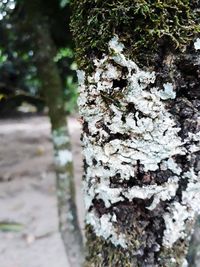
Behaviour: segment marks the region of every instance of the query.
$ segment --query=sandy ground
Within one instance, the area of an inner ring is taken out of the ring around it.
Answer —
[[[53,153],[50,134],[50,125],[47,117],[34,117],[30,118],[17,120],[6,120],[0,121],[0,223],[5,222],[14,222],[20,224],[20,229],[16,232],[9,231],[5,232],[0,231],[0,267],[69,267],[63,245],[58,229],[58,225],[57,204],[55,186],[55,178],[53,160]],[[69,126],[72,139],[77,195],[77,200],[81,227],[83,228],[84,207],[82,203],[81,182],[82,166],[80,148],[80,126],[76,118],[69,118]]]

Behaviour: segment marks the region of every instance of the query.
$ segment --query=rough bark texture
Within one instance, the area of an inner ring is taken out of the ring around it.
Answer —
[[[32,30],[34,45],[34,50],[35,62],[39,77],[42,83],[42,89],[49,112],[49,116],[51,121],[52,131],[52,135],[55,157],[55,164],[57,180],[58,207],[59,217],[59,227],[64,243],[69,262],[74,267],[78,267],[82,266],[83,258],[83,243],[80,229],[78,223],[77,213],[75,201],[75,194],[73,168],[71,148],[70,145],[70,141],[64,108],[63,95],[63,88],[62,83],[58,69],[54,60],[56,53],[56,48],[50,35],[47,18],[43,17],[43,16],[39,9],[41,1],[37,0],[38,1],[25,1],[25,7],[27,18],[27,22]]]
[[[192,229],[196,215],[199,211],[200,183],[199,171],[200,145],[199,121],[200,101],[200,41],[198,37],[199,27],[199,1],[118,1],[84,1],[74,1],[74,16],[72,20],[72,28],[74,32],[77,47],[78,61],[83,70],[78,72],[80,87],[79,106],[83,121],[83,142],[85,161],[84,187],[85,187],[87,251],[86,267],[119,267],[177,267],[188,266],[185,258]]]

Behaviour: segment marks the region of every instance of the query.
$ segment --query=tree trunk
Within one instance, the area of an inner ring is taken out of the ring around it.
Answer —
[[[81,69],[78,73],[80,88],[79,107],[83,122],[83,130],[82,139],[84,151],[85,172],[84,179],[86,214],[87,257],[85,267],[178,267],[187,266],[186,255],[191,233],[196,215],[200,210],[200,179],[199,175],[200,143],[199,121],[200,101],[200,63],[199,14],[200,4],[196,1],[145,1],[139,0],[105,1],[73,0],[74,11],[71,25],[77,49],[77,60]]]
[[[189,249],[187,257],[189,266],[194,267],[200,267],[200,218],[198,215],[194,229],[194,231],[192,235],[192,237],[190,241]]]
[[[59,226],[61,234],[63,240],[70,265],[74,267],[78,267],[82,266],[83,258],[83,245],[81,232],[78,223],[77,212],[75,200],[75,194],[73,168],[71,148],[70,145],[70,139],[67,126],[65,110],[64,111],[63,88],[61,78],[58,69],[54,60],[56,53],[56,48],[50,35],[47,18],[43,16],[40,10],[41,1],[25,1],[25,5],[27,17],[31,26],[34,41],[34,50],[35,62],[39,77],[42,83],[42,87],[49,113],[52,129],[52,137],[54,146],[55,162],[57,181],[58,208],[59,214]]]

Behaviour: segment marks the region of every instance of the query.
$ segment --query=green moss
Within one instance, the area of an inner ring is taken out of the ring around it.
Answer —
[[[161,251],[159,253],[159,266],[162,267],[178,267],[183,266],[183,262],[187,252],[188,247],[188,243],[187,241],[179,240],[173,245],[173,248],[166,248],[162,247]],[[172,259],[175,259],[175,262],[172,262]]]
[[[90,65],[90,59],[94,56],[101,56],[102,53],[107,52],[108,42],[115,33],[119,35],[120,39],[126,46],[128,55],[137,60],[142,54],[146,55],[161,51],[165,47],[179,51],[184,50],[186,46],[200,31],[200,13],[196,10],[200,5],[197,0],[110,0],[72,0],[73,14],[71,25],[77,49],[77,59],[79,66],[87,69]]]
[[[115,247],[111,242],[107,241],[100,237],[97,237],[93,232],[92,226],[86,225],[87,248],[87,252],[86,261],[84,267],[117,267],[121,266],[125,267],[129,267],[133,266],[138,267],[138,265],[136,259],[129,251],[125,250],[119,246]]]
[[[87,254],[85,263],[84,267],[117,267],[121,266],[126,267],[142,267],[145,261],[150,259],[145,258],[145,253],[149,249],[142,247],[136,236],[134,236],[134,232],[132,238],[134,243],[133,246],[128,248],[129,249],[124,249],[119,246],[114,246],[111,242],[107,241],[102,238],[95,235],[91,226],[86,225],[86,232],[87,242],[86,246],[87,250]],[[178,240],[172,248],[161,247],[161,250],[155,254],[155,260],[158,267],[178,267],[182,266],[187,250],[188,243],[182,240]],[[141,254],[136,256],[136,251],[140,250]],[[175,259],[175,262],[172,262],[172,259]]]

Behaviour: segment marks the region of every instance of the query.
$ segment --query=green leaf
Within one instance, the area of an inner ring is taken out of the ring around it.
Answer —
[[[7,232],[19,232],[23,230],[24,226],[22,224],[13,222],[0,222],[0,231]]]

